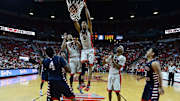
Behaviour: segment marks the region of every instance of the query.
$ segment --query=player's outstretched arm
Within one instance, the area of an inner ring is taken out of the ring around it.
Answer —
[[[80,25],[78,21],[74,21],[74,25],[79,34],[80,34]]]
[[[164,94],[164,91],[162,87],[162,81],[161,68],[159,62],[153,62],[152,65],[152,67],[156,74],[157,72],[158,76],[159,81],[158,79],[159,82],[159,86],[160,94]]]
[[[66,43],[67,37],[67,33],[64,33],[64,37],[61,47],[61,51],[64,51],[66,48]]]
[[[89,11],[85,2],[84,1],[85,11],[86,16],[88,23],[88,27],[90,31],[90,33],[93,33],[92,28],[92,22],[90,18],[91,18],[90,15]]]

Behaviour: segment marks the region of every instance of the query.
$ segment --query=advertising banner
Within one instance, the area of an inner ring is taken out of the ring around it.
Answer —
[[[38,73],[38,70],[36,69],[14,69],[10,70],[0,70],[0,77],[5,77],[16,76],[20,75],[33,74]]]

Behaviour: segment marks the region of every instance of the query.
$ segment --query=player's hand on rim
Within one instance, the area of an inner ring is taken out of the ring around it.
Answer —
[[[85,1],[84,3],[84,7],[87,8],[87,5]]]

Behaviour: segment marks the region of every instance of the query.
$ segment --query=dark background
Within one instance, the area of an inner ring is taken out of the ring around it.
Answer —
[[[164,1],[156,0],[87,0],[87,4],[90,11],[92,17],[94,18],[93,23],[93,31],[99,34],[106,34],[110,33],[122,35],[124,36],[124,40],[130,40],[134,41],[139,40],[150,40],[156,38],[156,39],[165,37],[164,32],[165,29],[175,28],[179,27],[180,22],[179,17],[180,19],[180,9],[179,2],[174,0],[169,1],[163,0]],[[69,16],[69,12],[68,12],[65,0],[40,0],[36,1],[32,0],[0,0],[0,25],[26,30],[35,31],[37,35],[31,39],[52,40],[58,38],[65,32],[72,33],[77,37],[78,35]],[[81,16],[82,16],[82,20],[86,20],[83,9]],[[160,13],[157,15],[153,15],[154,10]],[[51,19],[50,15],[53,15],[57,18]],[[131,19],[130,16],[135,14],[135,18]],[[34,15],[29,15],[30,11],[34,13]],[[114,19],[110,21],[109,17],[114,17]],[[179,34],[173,34],[176,36]]]

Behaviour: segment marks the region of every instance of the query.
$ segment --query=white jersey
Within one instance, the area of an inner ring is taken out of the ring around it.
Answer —
[[[82,30],[80,33],[80,39],[84,50],[85,49],[91,49],[92,48],[91,35],[91,34],[87,29],[85,33],[82,33]]]
[[[120,71],[121,70],[114,67],[112,59],[113,59],[118,62],[119,65],[124,66],[126,61],[126,57],[125,57],[122,55],[118,56],[116,55],[115,54],[113,58],[111,54],[106,60],[106,61],[110,66],[109,73],[110,75],[114,75],[119,74]]]
[[[74,41],[70,41],[66,42],[66,43],[69,55],[70,59],[72,57],[79,57],[80,55],[80,50],[77,45],[76,45]]]

